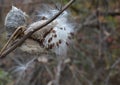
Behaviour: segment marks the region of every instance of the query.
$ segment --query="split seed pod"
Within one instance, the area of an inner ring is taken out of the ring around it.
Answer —
[[[26,20],[27,16],[25,12],[24,12],[20,9],[16,8],[18,7],[12,6],[12,8],[8,13],[5,19],[5,25],[4,23],[6,30],[6,31],[8,35],[9,38],[17,28],[21,26],[25,26],[26,24]]]

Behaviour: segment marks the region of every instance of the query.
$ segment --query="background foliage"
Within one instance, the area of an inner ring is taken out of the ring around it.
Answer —
[[[66,71],[62,73],[66,75],[61,81],[70,80],[69,77],[71,74],[74,82],[74,85],[119,85],[120,83],[120,57],[119,59],[120,53],[120,4],[120,0],[76,0],[76,2],[69,9],[71,12],[71,14],[76,25],[75,31],[76,31],[74,38],[74,44],[70,46],[70,52],[69,50],[68,55],[71,59],[72,61],[69,66],[68,64],[69,70],[66,70]],[[62,3],[62,7],[66,2],[67,4],[68,0],[57,0],[10,0],[12,1],[6,0],[0,0],[0,48],[4,45],[6,41],[5,35],[4,25],[3,27],[4,18],[6,14],[11,7],[11,3],[19,7],[31,15],[31,17],[35,18],[35,16],[34,16],[36,12],[42,4],[46,4],[54,5],[58,3]],[[5,76],[9,73],[7,73],[2,70],[0,70],[0,85],[6,85],[7,81],[8,82],[12,80],[7,76]],[[1,68],[8,72],[8,69],[14,64],[10,64],[10,63],[9,59],[5,59],[7,60],[1,61]],[[13,53],[8,56],[14,56],[20,54],[15,54]],[[70,84],[68,81],[67,83],[62,85],[68,85]],[[7,85],[11,85],[13,84],[9,84]],[[8,63],[9,60],[9,65]]]

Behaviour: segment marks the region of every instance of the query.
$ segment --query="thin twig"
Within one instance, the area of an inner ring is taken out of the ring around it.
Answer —
[[[108,13],[104,12],[100,12],[100,15],[107,16],[112,16],[112,17],[116,16],[120,16],[120,12],[106,12]]]
[[[60,80],[62,68],[63,60],[59,60],[58,62],[57,69],[55,76],[55,78],[54,85],[60,85]]]
[[[109,78],[110,80],[112,70],[116,67],[116,64],[117,66],[120,62],[120,58],[116,60],[111,66],[109,70],[110,70],[106,79],[105,80],[105,85],[109,85]]]
[[[50,23],[54,20],[65,10],[76,0],[71,0],[63,7],[64,8],[60,11],[53,17],[41,25],[36,28],[32,31],[31,31],[27,34],[24,36],[23,35],[23,39],[22,37],[18,42],[15,43],[17,44],[15,44],[8,49],[4,52],[2,53],[4,54],[0,55],[0,57],[1,59],[5,57],[7,55],[14,50],[19,46],[29,37],[35,32],[41,29]]]
[[[102,52],[102,39],[101,35],[102,37],[102,32],[100,20],[99,21],[100,15],[100,10],[99,12],[100,5],[99,7],[100,1],[98,0],[96,4],[96,10],[97,8],[96,14],[97,22],[99,31],[100,31],[98,35],[99,36],[99,40],[98,51],[98,57],[101,58]]]
[[[53,74],[49,67],[46,65],[44,65],[45,68],[49,74],[52,79],[53,79]]]

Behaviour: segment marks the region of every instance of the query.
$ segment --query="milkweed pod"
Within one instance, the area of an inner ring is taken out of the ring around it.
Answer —
[[[15,30],[20,26],[25,26],[26,24],[27,19],[26,19],[28,15],[20,9],[16,8],[18,7],[12,6],[12,8],[8,13],[6,16],[4,24],[6,29],[6,31],[8,35],[9,38]]]

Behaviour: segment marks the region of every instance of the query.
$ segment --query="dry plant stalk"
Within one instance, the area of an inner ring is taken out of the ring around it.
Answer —
[[[22,33],[25,27],[21,26],[22,27],[18,27],[8,40],[7,42],[1,50],[0,53],[1,56],[2,54],[5,50],[6,50],[10,43],[18,37],[21,33],[21,31]]]

